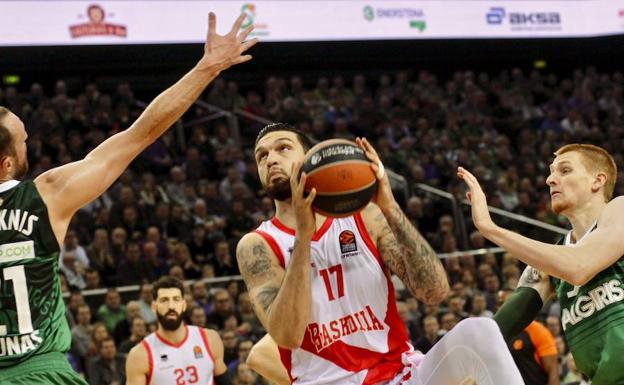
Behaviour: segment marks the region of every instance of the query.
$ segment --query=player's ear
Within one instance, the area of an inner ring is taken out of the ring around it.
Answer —
[[[0,158],[0,166],[3,172],[4,171],[5,172],[11,170],[13,166],[13,160],[11,156],[5,155]]]
[[[592,192],[596,192],[605,186],[605,185],[607,181],[607,177],[606,173],[602,172],[598,172],[595,176],[593,181],[592,184]]]

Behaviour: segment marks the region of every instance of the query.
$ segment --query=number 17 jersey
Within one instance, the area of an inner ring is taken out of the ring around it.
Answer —
[[[67,352],[71,343],[71,335],[65,317],[65,307],[61,293],[59,275],[59,257],[60,249],[49,220],[46,206],[32,181],[21,182],[12,180],[0,184],[0,369],[18,364],[35,355],[50,352]]]
[[[371,385],[389,381],[406,368],[401,359],[403,354],[412,350],[405,327],[398,314],[392,282],[374,243],[367,231],[359,213],[353,216],[339,219],[327,218],[313,238],[311,244],[311,273],[312,305],[310,322],[307,326],[301,347],[291,350],[279,348],[282,361],[289,372],[294,385]],[[276,255],[284,268],[288,268],[295,238],[295,231],[274,218],[262,223],[256,232],[264,238]]]

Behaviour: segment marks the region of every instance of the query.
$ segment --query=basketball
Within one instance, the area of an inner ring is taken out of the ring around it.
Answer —
[[[313,203],[313,209],[323,215],[334,217],[344,217],[349,216],[364,208],[371,200],[377,190],[377,180],[370,166],[370,162],[361,148],[354,142],[343,139],[331,139],[319,143],[313,147],[306,153],[302,167],[302,171],[306,173],[307,177],[305,191],[309,192],[312,188],[316,189],[317,194]]]

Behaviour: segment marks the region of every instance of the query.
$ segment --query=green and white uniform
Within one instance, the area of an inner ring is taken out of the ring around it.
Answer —
[[[561,320],[568,344],[576,363],[577,368],[591,379],[593,385],[624,385],[624,256],[599,273],[583,286],[575,286],[565,281],[558,279],[552,279],[561,307]],[[564,238],[564,244],[571,245],[571,232]],[[587,233],[596,229],[595,224]],[[585,257],[592,258],[591,254]]]
[[[71,335],[65,316],[65,306],[61,292],[59,276],[59,258],[60,248],[53,232],[48,216],[48,210],[40,195],[32,181],[9,181],[0,184],[0,384],[9,383],[53,383],[57,380],[72,383],[85,383],[78,377],[72,382],[71,374],[64,372],[61,378],[54,380],[54,372],[72,370],[65,357],[71,343]],[[41,378],[37,378],[37,370],[42,371]],[[28,380],[22,380],[20,376],[28,376]]]

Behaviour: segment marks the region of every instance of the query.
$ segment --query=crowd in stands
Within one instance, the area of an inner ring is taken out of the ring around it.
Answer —
[[[414,187],[421,182],[461,197],[465,188],[455,174],[458,164],[474,172],[486,190],[490,205],[563,227],[566,221],[549,210],[550,197],[545,182],[554,150],[566,143],[587,142],[605,147],[614,157],[619,168],[623,168],[624,132],[622,125],[624,76],[620,73],[601,73],[592,67],[562,76],[514,68],[493,74],[459,71],[444,80],[429,72],[400,71],[373,76],[358,74],[314,78],[270,76],[261,85],[241,91],[236,82],[218,78],[202,97],[205,102],[228,111],[243,111],[265,119],[290,123],[317,139],[367,137],[379,152],[386,166],[405,178],[408,187],[403,209],[438,252],[451,252],[466,248],[459,245],[459,229],[468,227],[468,249],[487,247],[489,243],[467,223],[458,223],[448,207]],[[263,124],[252,118],[238,118],[238,136],[226,120],[200,120],[210,114],[207,108],[196,105],[169,131],[143,153],[107,192],[76,214],[62,246],[60,265],[67,294],[67,314],[72,330],[71,363],[94,384],[123,384],[124,354],[154,328],[155,317],[150,308],[152,296],[148,283],[165,274],[188,280],[238,275],[234,249],[240,237],[273,215],[273,204],[262,189],[253,157],[253,140]],[[0,104],[15,112],[26,124],[31,178],[52,167],[80,159],[109,136],[127,128],[143,111],[129,84],[123,82],[107,93],[92,82],[72,90],[60,79],[52,90],[35,83],[20,92],[11,85],[0,89]],[[445,258],[453,293],[439,306],[425,306],[398,289],[398,307],[416,347],[425,352],[462,318],[477,316],[493,317],[500,288],[514,287],[524,267],[509,254]],[[243,283],[234,279],[225,286],[193,282],[187,293],[189,323],[219,329],[225,346],[225,358],[236,384],[254,385],[262,380],[244,364],[251,345],[265,333],[254,313]],[[560,359],[562,384],[582,382],[568,353],[561,329],[558,304],[554,303],[544,309],[541,319],[556,339]],[[140,285],[140,291],[119,293],[114,286]],[[82,290],[106,288],[105,295],[85,295]],[[618,178],[615,194],[620,195],[624,186]]]

